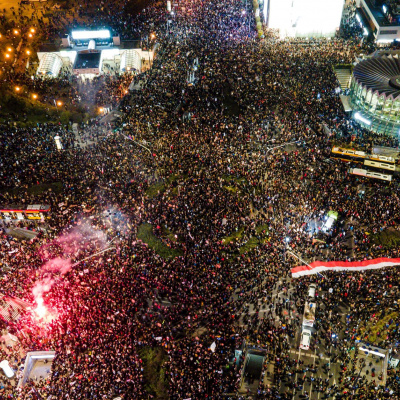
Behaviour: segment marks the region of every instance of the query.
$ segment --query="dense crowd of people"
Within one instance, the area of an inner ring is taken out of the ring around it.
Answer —
[[[44,321],[32,311],[13,321],[2,322],[2,327],[18,337],[18,346],[1,350],[16,371],[24,361],[23,350],[56,350],[50,376],[31,378],[21,389],[6,381],[0,388],[1,398],[38,399],[144,399],[148,398],[195,399],[246,398],[242,377],[244,357],[235,358],[235,351],[250,343],[268,350],[262,376],[268,377],[270,363],[274,366],[272,382],[261,378],[256,395],[258,399],[290,399],[305,386],[305,366],[290,353],[300,325],[308,283],[316,282],[318,294],[318,325],[312,345],[330,344],[332,327],[341,334],[334,351],[327,355],[331,365],[340,365],[342,372],[336,383],[318,378],[309,397],[352,399],[354,390],[363,399],[380,399],[400,392],[398,379],[390,369],[385,383],[362,378],[348,351],[358,336],[367,344],[372,337],[367,328],[371,314],[397,308],[393,301],[400,280],[396,267],[364,272],[331,272],[292,280],[290,269],[304,260],[365,260],[380,257],[399,257],[399,248],[378,242],[379,234],[399,231],[400,211],[398,178],[390,186],[348,174],[348,165],[330,158],[334,144],[371,150],[376,145],[399,147],[398,138],[376,135],[361,128],[342,111],[333,65],[354,61],[358,41],[344,39],[280,40],[272,34],[258,41],[245,1],[181,3],[171,22],[159,4],[148,7],[138,18],[156,32],[159,50],[150,71],[133,79],[142,89],[125,94],[128,76],[112,82],[97,96],[113,105],[124,95],[118,106],[123,119],[114,131],[97,123],[81,127],[81,136],[89,135],[92,145],[76,148],[76,137],[66,125],[40,124],[34,128],[22,128],[10,123],[2,126],[0,204],[49,204],[52,210],[44,223],[29,222],[27,229],[43,228],[35,239],[26,242],[10,236],[11,220],[1,221],[1,292],[36,305],[38,287],[52,321]],[[395,352],[400,333],[394,320],[382,329],[378,344]],[[150,348],[164,360],[156,385],[150,385],[146,355]],[[98,12],[96,22],[115,25],[116,30],[131,26],[121,13]],[[327,234],[315,227],[331,209],[339,212],[339,220]],[[153,247],[154,240],[168,250],[162,257]],[[58,189],[30,190],[50,183],[59,183]],[[152,240],[142,235],[143,227],[152,226]],[[56,150],[54,135],[59,136],[65,150]],[[341,318],[338,307],[347,307],[349,317]],[[294,318],[286,322],[287,310]],[[360,196],[360,183],[366,192]]]

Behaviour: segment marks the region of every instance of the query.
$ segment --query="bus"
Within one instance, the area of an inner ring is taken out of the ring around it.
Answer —
[[[333,147],[332,150],[332,157],[347,162],[361,162],[361,163],[367,158],[367,154],[365,152],[348,149],[346,149],[338,147]]]
[[[367,167],[369,167],[377,171],[377,172],[388,173],[388,171],[395,172],[395,165],[376,161],[369,160],[365,160],[364,162],[364,166]]]
[[[377,172],[369,171],[364,169],[354,168],[350,168],[349,171],[350,174],[361,176],[368,178],[377,179],[390,182],[392,181],[392,175],[379,173]]]
[[[48,217],[50,210],[50,206],[48,205],[34,204],[36,205],[10,205],[8,206],[0,205],[0,220],[9,220],[7,221],[16,220],[42,220]]]
[[[358,162],[362,163],[366,160],[390,164],[395,164],[395,158],[376,154],[368,154],[362,151],[359,151],[337,147],[332,147],[332,157],[347,162]]]
[[[311,302],[310,303],[306,301],[305,304],[303,316],[303,323],[302,321],[303,328],[306,327],[313,327],[315,322],[316,304]]]
[[[392,164],[395,164],[395,159],[392,157],[385,156],[376,154],[372,154],[368,156],[369,160],[375,161]]]

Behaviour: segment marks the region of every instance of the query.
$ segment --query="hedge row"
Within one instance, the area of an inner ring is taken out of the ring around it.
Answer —
[[[255,18],[258,35],[259,38],[263,38],[264,37],[264,33],[262,24],[259,14],[260,16],[260,12],[258,0],[253,0],[253,7],[254,13],[256,17]]]

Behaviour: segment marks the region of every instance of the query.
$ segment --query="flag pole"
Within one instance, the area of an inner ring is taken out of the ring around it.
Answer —
[[[287,248],[286,247],[286,251],[298,259],[305,264],[312,270],[312,267],[306,262],[302,259],[292,252]],[[324,278],[327,279],[322,273],[318,272],[316,273],[320,275]]]

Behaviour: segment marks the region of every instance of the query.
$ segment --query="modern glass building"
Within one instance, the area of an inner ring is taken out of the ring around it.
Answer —
[[[351,89],[350,95],[353,106],[353,115],[359,122],[377,133],[387,133],[398,134],[400,126],[400,62],[398,54],[383,54],[360,62],[354,67],[350,89]]]

